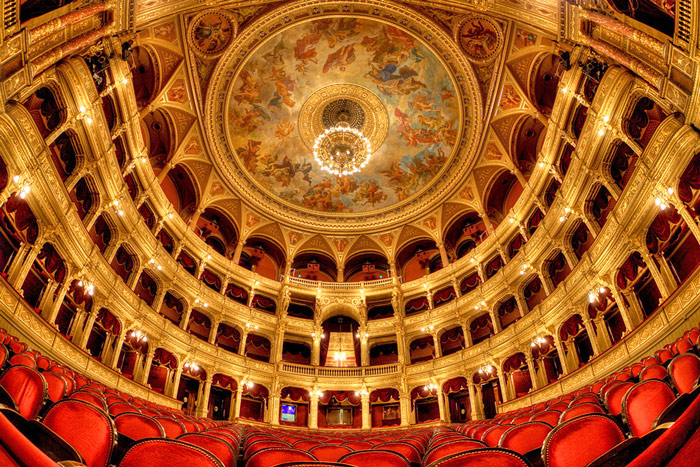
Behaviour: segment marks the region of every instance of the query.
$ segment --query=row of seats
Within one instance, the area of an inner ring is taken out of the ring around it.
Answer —
[[[171,467],[173,461],[182,460],[183,464],[222,467],[234,467],[238,460],[238,448],[242,433],[240,425],[186,416],[181,411],[162,406],[104,386],[35,351],[4,330],[0,330],[0,466],[34,466],[83,465],[88,467],[161,465]]]
[[[521,409],[500,414],[493,419],[432,428],[418,427],[397,430],[347,431],[304,431],[274,427],[254,427],[185,416],[182,412],[154,404],[107,387],[39,354],[0,329],[0,466],[32,466],[83,465],[88,467],[188,465],[198,467],[258,467],[291,466],[380,467],[537,466],[557,467],[612,466],[698,466],[697,453],[700,446],[700,387],[699,328],[693,328],[673,343],[621,371],[571,393]]]

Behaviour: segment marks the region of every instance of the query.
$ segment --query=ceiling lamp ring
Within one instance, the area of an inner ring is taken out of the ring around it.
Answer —
[[[337,176],[345,176],[357,173],[366,166],[372,155],[372,144],[362,131],[352,127],[346,121],[342,121],[335,126],[328,128],[318,136],[314,143],[313,154],[316,161],[322,170]]]

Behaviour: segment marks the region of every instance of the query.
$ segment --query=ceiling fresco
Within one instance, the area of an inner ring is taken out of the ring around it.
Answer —
[[[435,54],[415,37],[396,27],[368,19],[352,18],[325,18],[295,25],[272,36],[250,55],[229,91],[226,121],[231,146],[248,176],[265,191],[296,206],[324,213],[343,213],[366,212],[389,207],[414,195],[435,181],[454,150],[461,120],[458,95],[449,72]],[[381,110],[389,118],[386,135],[365,169],[352,176],[336,177],[320,171],[299,130],[307,123],[299,120],[300,111],[310,97],[325,87],[343,84],[364,88],[385,107]]]

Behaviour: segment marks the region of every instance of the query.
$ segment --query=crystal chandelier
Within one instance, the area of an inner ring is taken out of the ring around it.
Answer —
[[[372,155],[372,147],[370,141],[359,129],[351,127],[347,122],[341,121],[336,125],[327,129],[316,138],[313,148],[314,156],[321,169],[334,175],[340,175],[344,176],[356,173],[366,166]]]

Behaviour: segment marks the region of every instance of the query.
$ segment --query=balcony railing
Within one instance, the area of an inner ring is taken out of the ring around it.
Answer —
[[[386,286],[392,284],[392,277],[363,282],[344,282],[342,283],[317,281],[294,277],[290,277],[290,283],[296,285],[300,286],[325,290],[348,291],[358,291],[361,289],[367,289]]]
[[[281,367],[282,372],[305,376],[344,377],[354,377],[375,376],[395,374],[399,372],[399,367],[398,363],[378,366],[360,367],[325,367],[304,365],[282,362]]]

